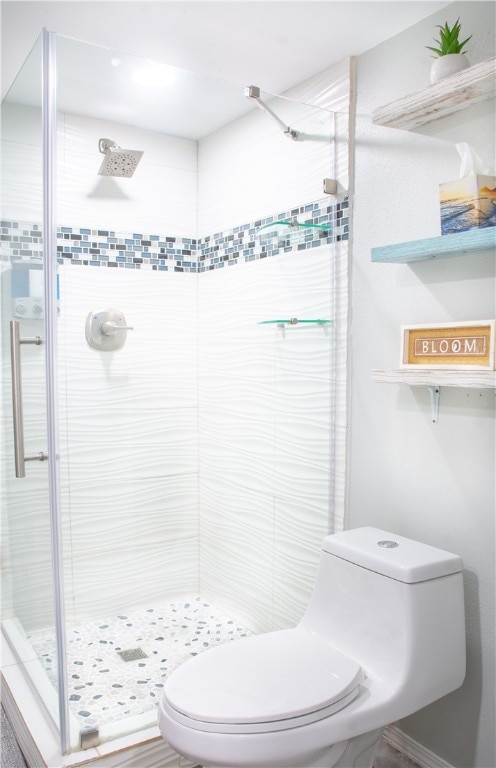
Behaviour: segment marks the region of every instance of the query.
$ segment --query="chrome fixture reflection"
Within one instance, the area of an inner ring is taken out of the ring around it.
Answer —
[[[120,177],[132,177],[144,153],[143,151],[123,149],[110,139],[102,138],[99,141],[99,151],[105,156],[98,173],[98,175]]]

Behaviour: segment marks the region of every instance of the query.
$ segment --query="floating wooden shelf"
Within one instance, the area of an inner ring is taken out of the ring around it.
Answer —
[[[443,386],[485,389],[491,389],[496,388],[496,371],[486,370],[445,370],[420,368],[416,369],[406,368],[408,369],[384,370],[372,370],[372,377],[375,382],[384,383],[401,383],[413,386],[439,387]]]
[[[372,116],[373,123],[387,127],[411,130],[466,108],[472,105],[496,96],[496,59],[493,58],[470,67],[464,70],[422,90],[375,109]]]
[[[403,263],[419,261],[436,258],[443,258],[477,252],[494,250],[496,246],[496,226],[482,229],[473,229],[462,232],[431,238],[371,248],[371,262]]]
[[[484,370],[445,370],[420,368],[416,369],[406,368],[408,369],[384,370],[372,370],[373,381],[383,383],[406,384],[410,386],[419,386],[424,387],[429,391],[432,423],[437,423],[439,410],[441,387],[447,386],[452,387],[480,389],[496,389],[496,371]]]

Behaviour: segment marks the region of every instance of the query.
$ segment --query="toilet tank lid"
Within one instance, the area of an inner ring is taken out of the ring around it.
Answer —
[[[464,570],[461,556],[373,527],[363,527],[349,530],[326,537],[322,546],[324,551],[375,572],[405,583],[415,583],[438,578]]]

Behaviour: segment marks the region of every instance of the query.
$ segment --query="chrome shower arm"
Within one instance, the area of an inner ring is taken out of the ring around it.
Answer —
[[[120,148],[115,141],[108,139],[104,138],[100,138],[98,146],[100,153],[105,154],[110,148],[114,148],[118,149]]]
[[[298,132],[286,125],[260,97],[260,88],[252,85],[245,88],[244,91],[244,95],[249,98],[253,99],[259,108],[268,115],[282,128],[285,135],[294,140],[297,140],[299,135]]]

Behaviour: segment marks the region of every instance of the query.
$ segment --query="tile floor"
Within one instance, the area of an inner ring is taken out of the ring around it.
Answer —
[[[375,758],[374,763],[374,768],[419,768],[418,764],[414,762],[394,748],[383,739],[378,753]]]
[[[250,635],[250,631],[195,595],[188,599],[121,614],[76,627],[68,631],[67,641],[69,704],[72,713],[83,728],[100,726],[145,712],[157,706],[165,680],[172,671],[187,659],[218,644]],[[31,633],[28,637],[52,684],[56,687],[56,667],[55,640],[53,631]]]

